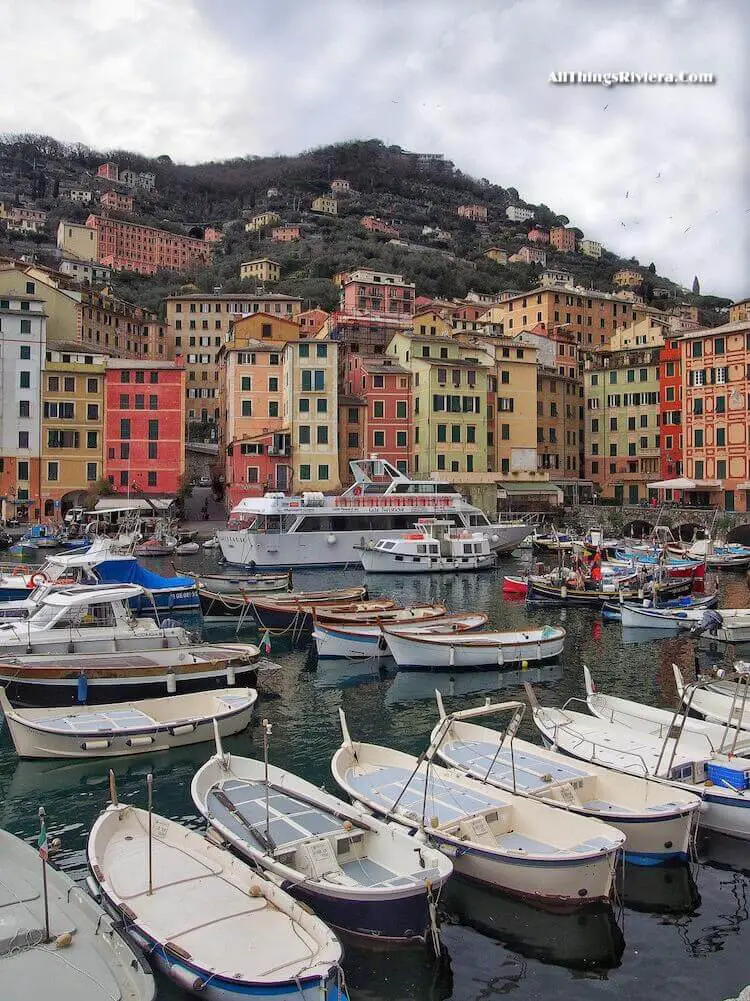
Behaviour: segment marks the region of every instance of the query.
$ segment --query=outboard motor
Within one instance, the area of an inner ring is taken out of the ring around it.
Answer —
[[[707,632],[711,633],[715,635],[717,629],[723,626],[723,617],[716,609],[706,609],[703,614],[701,621],[689,631],[692,636],[700,636]]]

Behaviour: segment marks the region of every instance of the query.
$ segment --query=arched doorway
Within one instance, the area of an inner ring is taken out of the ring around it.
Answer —
[[[46,499],[44,503],[44,518],[53,518],[55,511],[54,500],[50,499]]]
[[[188,236],[193,238],[202,240],[204,239],[205,231],[204,227],[195,225],[188,230]]]
[[[653,529],[653,525],[645,520],[639,519],[635,519],[625,525],[623,531],[623,536],[627,538],[636,539],[642,539],[650,535]]]
[[[684,542],[691,542],[701,540],[707,538],[708,534],[706,529],[702,525],[695,523],[683,523],[673,528],[673,533],[678,540]]]
[[[741,545],[750,546],[750,523],[737,526],[727,533],[727,542],[732,543],[737,543]]]

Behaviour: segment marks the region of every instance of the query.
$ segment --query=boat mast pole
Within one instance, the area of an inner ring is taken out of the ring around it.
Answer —
[[[153,891],[153,881],[152,877],[153,873],[152,862],[152,817],[153,813],[152,809],[153,777],[153,773],[149,772],[147,776],[148,808],[148,895],[152,895]]]
[[[44,915],[45,932],[44,943],[50,942],[49,916],[48,889],[47,882],[47,855],[46,824],[45,826],[46,814],[44,808],[40,806],[38,812],[40,824],[40,845],[39,849],[42,862],[42,872]]]
[[[269,779],[269,738],[271,734],[272,727],[267,718],[264,718],[261,725],[263,736],[264,768],[265,780],[266,831],[266,839],[268,844],[272,844],[270,833]]]

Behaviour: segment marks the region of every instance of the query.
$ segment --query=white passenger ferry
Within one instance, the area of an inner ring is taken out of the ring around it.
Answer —
[[[487,537],[492,551],[498,554],[510,553],[531,531],[531,527],[519,520],[492,524],[482,511],[465,500],[451,483],[432,480],[412,480],[384,459],[365,459],[349,463],[356,482],[339,496],[326,496],[317,492],[303,493],[301,497],[288,497],[282,493],[269,493],[259,498],[243,498],[231,512],[228,530],[218,532],[217,536],[224,559],[229,563],[254,568],[360,566],[361,549],[391,533],[413,531],[417,518],[436,518],[451,522],[458,528],[482,533]]]

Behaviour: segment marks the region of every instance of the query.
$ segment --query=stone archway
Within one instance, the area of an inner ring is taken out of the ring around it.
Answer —
[[[642,519],[635,519],[625,524],[623,531],[623,537],[631,539],[642,539],[649,536],[652,531],[654,526],[649,522]]]
[[[204,227],[196,225],[192,227],[188,230],[188,236],[193,238],[202,240],[204,239],[205,231]]]
[[[741,545],[750,546],[750,524],[744,524],[735,526],[727,535],[727,542],[732,543],[737,543]]]
[[[674,526],[673,533],[676,539],[683,542],[691,542],[701,540],[707,538],[708,533],[704,526],[693,522],[687,522]]]

